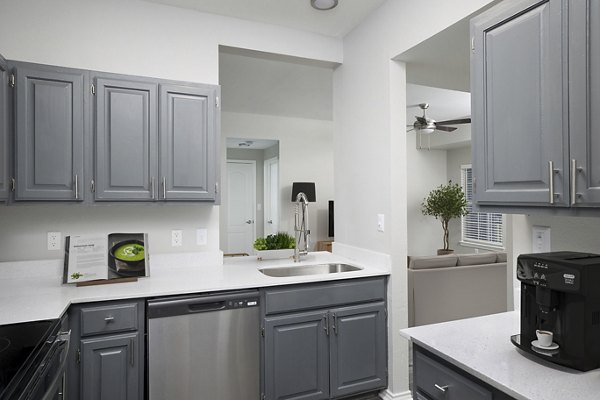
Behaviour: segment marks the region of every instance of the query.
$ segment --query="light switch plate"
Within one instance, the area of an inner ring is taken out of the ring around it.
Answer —
[[[380,232],[384,232],[385,226],[385,219],[384,214],[378,214],[377,217],[377,230]]]
[[[207,229],[203,228],[200,228],[196,230],[196,244],[200,246],[203,245],[207,245]]]
[[[536,226],[535,224],[532,228],[532,252],[536,253],[551,252],[551,231],[550,227],[546,226]]]
[[[172,230],[172,247],[178,247],[182,246],[183,238],[183,231],[181,230]]]

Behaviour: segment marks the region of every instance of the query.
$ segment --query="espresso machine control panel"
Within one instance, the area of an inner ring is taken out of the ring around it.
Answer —
[[[536,286],[545,287],[554,290],[564,292],[579,292],[581,284],[581,273],[579,270],[562,265],[559,265],[553,262],[542,260],[526,259],[528,260],[520,260],[517,269],[517,277],[522,281]]]

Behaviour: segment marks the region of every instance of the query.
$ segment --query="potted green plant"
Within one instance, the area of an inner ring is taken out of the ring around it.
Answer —
[[[266,259],[271,259],[288,258],[293,256],[295,245],[295,238],[284,232],[279,232],[279,233],[257,238],[253,245],[257,253],[257,257],[259,260]]]
[[[449,233],[448,224],[451,219],[461,217],[467,215],[467,203],[466,198],[461,186],[450,181],[445,185],[441,185],[436,189],[432,190],[422,203],[422,214],[432,216],[440,220],[443,230],[443,249],[438,249],[437,255],[449,254],[453,252],[449,247]]]

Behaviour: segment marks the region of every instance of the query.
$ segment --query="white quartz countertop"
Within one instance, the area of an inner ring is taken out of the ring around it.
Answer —
[[[517,311],[486,316],[417,327],[401,330],[401,334],[410,340],[503,392],[517,399],[528,400],[559,400],[572,399],[583,400],[600,399],[600,369],[587,372],[582,372],[556,365],[518,350],[510,341],[510,336],[520,332],[520,315]]]
[[[343,262],[363,268],[358,271],[321,275],[286,277],[269,277],[259,272],[259,268],[298,265],[289,260],[280,260],[258,261],[254,256],[229,258],[223,261],[217,256],[208,256],[201,253],[151,255],[150,277],[140,278],[137,282],[121,283],[82,287],[62,284],[62,260],[56,260],[6,263],[0,263],[0,325],[39,320],[59,318],[70,305],[75,303],[136,298],[254,288],[384,275],[390,274],[387,266],[361,263],[343,258],[327,252],[314,252],[303,258],[300,264],[309,264],[335,262]]]

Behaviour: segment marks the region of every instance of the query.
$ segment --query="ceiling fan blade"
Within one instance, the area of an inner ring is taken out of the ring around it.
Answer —
[[[435,129],[438,130],[448,132],[452,132],[454,131],[458,129],[455,127],[444,126],[436,125]]]
[[[466,124],[471,123],[471,118],[465,118],[461,119],[458,119],[442,121],[437,121],[437,124],[447,125],[460,124]]]
[[[415,128],[411,126],[411,128],[406,130],[407,133],[413,131],[417,130]]]

